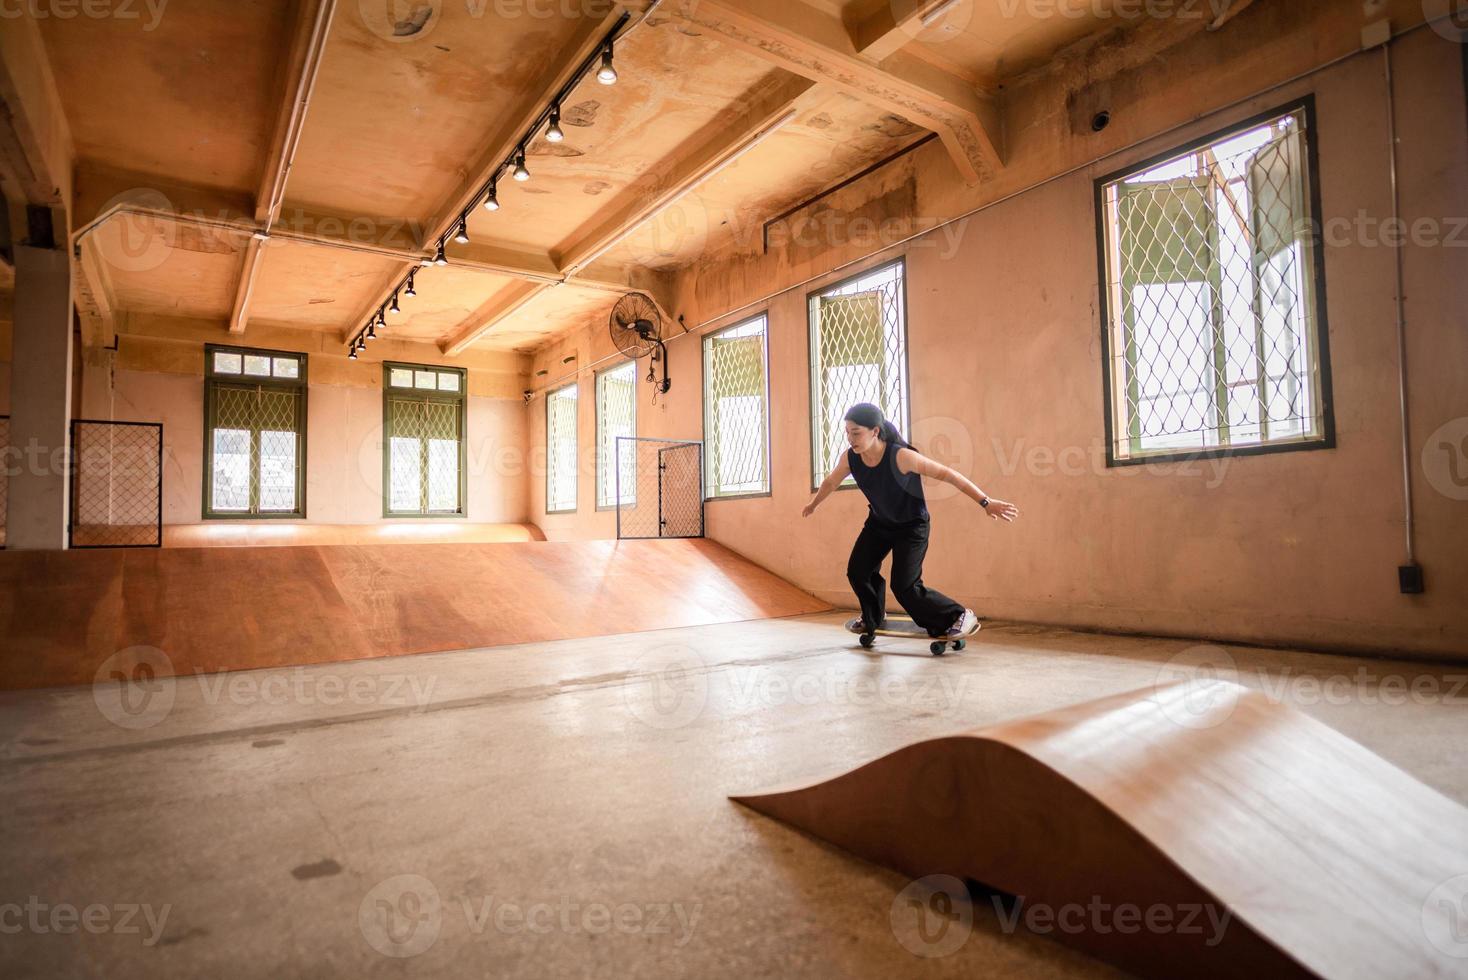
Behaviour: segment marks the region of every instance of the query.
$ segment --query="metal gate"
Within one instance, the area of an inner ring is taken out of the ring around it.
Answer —
[[[704,532],[704,509],[702,443],[697,441],[618,437],[616,441],[615,480],[618,539],[675,538],[703,537]]]
[[[70,470],[71,487],[67,545],[72,548],[162,547],[162,477],[163,425],[156,423],[73,420],[71,424]]]

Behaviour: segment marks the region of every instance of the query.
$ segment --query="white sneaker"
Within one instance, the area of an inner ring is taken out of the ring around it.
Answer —
[[[966,608],[955,624],[947,631],[946,635],[952,637],[963,636],[973,632],[978,623],[976,615],[972,610]]]

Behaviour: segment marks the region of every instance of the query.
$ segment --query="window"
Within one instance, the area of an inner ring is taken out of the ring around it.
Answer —
[[[597,508],[635,504],[636,475],[635,470],[636,455],[635,444],[629,441],[618,444],[618,437],[635,437],[635,386],[637,381],[635,361],[628,361],[596,375],[597,475]],[[618,471],[615,454],[621,452],[620,482],[620,499],[618,499]]]
[[[307,397],[306,354],[205,345],[205,455],[203,517],[210,519],[253,518],[305,518],[304,477],[306,404]]]
[[[1318,197],[1314,188],[1313,104],[1307,102],[1248,123],[1185,150],[1098,182],[1098,219],[1101,223],[1108,460],[1112,464],[1189,456],[1333,445],[1320,248],[1315,226]]]
[[[709,497],[723,497],[770,492],[769,466],[767,321],[764,315],[706,335],[703,342],[705,461],[705,483]]]
[[[574,512],[577,508],[577,413],[579,402],[578,384],[573,382],[548,393],[546,400],[546,441],[547,465],[546,510],[548,514]]]
[[[812,489],[818,487],[847,447],[843,417],[851,405],[863,402],[875,403],[905,433],[909,428],[908,382],[904,262],[898,260],[809,295],[812,443]]]
[[[393,363],[384,363],[384,516],[463,516],[465,488],[465,372],[461,369]]]

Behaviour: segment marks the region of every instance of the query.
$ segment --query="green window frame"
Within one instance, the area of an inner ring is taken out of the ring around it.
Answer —
[[[843,416],[851,404],[873,402],[906,434],[910,433],[909,379],[905,260],[898,258],[808,294],[811,419],[811,489],[817,489],[847,448]],[[855,481],[848,476],[841,487],[855,487]]]
[[[703,336],[704,421],[705,443],[704,459],[706,496],[709,500],[770,495],[770,422],[768,376],[768,322],[765,312]]]
[[[307,356],[303,353],[210,344],[205,346],[202,518],[212,520],[304,519],[306,515],[305,473],[308,381]]]
[[[617,495],[617,474],[615,463],[618,436],[636,438],[636,394],[637,376],[636,361],[628,360],[615,367],[598,372],[595,377],[596,406],[597,510],[606,510],[622,505],[634,505],[636,501],[636,443],[626,442],[621,444],[622,468],[625,475],[619,501],[613,498]]]
[[[545,513],[549,515],[571,513],[577,511],[578,491],[578,433],[579,385],[574,381],[548,392],[545,400],[546,412],[546,484]]]
[[[388,518],[437,518],[466,516],[467,476],[466,426],[467,418],[467,373],[464,369],[399,362],[383,362],[383,517]]]
[[[1096,185],[1107,456],[1108,466],[1328,448],[1335,442],[1329,361],[1314,100],[1306,97],[1097,180]]]

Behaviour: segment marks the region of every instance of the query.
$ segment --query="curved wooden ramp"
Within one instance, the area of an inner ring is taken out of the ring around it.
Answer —
[[[978,882],[1053,909],[1096,901],[1176,910],[1209,905],[1232,916],[1218,942],[1204,914],[1198,934],[1167,930],[1092,928],[1093,916],[1073,916],[1079,929],[1049,934],[1142,976],[1167,977],[1465,977],[1468,960],[1451,958],[1428,939],[1462,929],[1448,903],[1428,901],[1441,884],[1468,871],[1468,811],[1339,733],[1304,714],[1235,684],[1195,681],[1128,693],[955,736],[914,744],[821,784],[733,799],[876,863],[915,877],[941,873]]]

